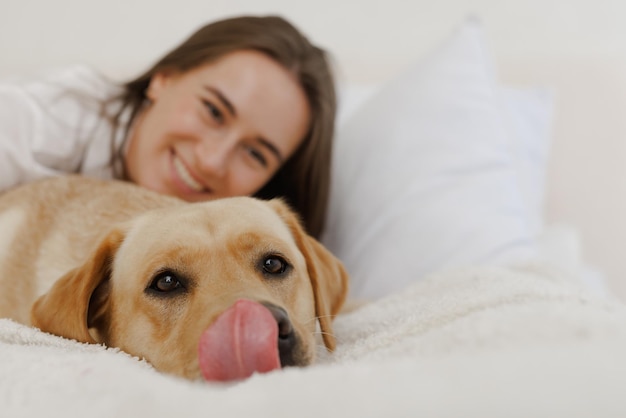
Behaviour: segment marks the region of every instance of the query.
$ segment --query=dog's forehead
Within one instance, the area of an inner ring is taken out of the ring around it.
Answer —
[[[195,203],[167,209],[152,211],[138,219],[133,226],[127,238],[138,236],[142,238],[185,237],[192,239],[196,237],[203,239],[224,240],[237,235],[253,233],[283,241],[294,242],[289,228],[278,213],[266,202],[257,199],[246,197],[235,197],[200,203]]]
[[[298,271],[303,272],[302,278],[306,279],[307,265],[306,258],[293,235],[287,222],[273,209],[274,205],[251,198],[229,198],[211,202],[185,205],[175,208],[147,213],[138,218],[127,227],[125,237],[115,257],[113,270],[117,272],[131,272],[135,276],[152,273],[168,267],[204,274],[226,263],[231,263],[244,269],[257,265],[260,259],[270,253],[283,254]],[[120,280],[130,286],[135,286],[140,282],[133,280]]]

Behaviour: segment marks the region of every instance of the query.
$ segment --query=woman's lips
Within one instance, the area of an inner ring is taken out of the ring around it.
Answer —
[[[172,153],[172,164],[176,175],[179,180],[189,189],[194,192],[198,192],[199,193],[208,191],[206,187],[195,179],[181,160],[177,156],[175,153]]]

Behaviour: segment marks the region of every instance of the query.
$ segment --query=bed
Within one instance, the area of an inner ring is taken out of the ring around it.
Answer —
[[[607,73],[613,74],[625,49],[616,42],[597,49],[593,41],[614,39],[614,19],[619,6],[591,14],[599,5],[553,1],[506,7],[495,1],[476,2],[471,10],[455,0],[430,8],[396,1],[391,11],[369,4],[361,6],[372,15],[364,21],[380,23],[381,42],[350,50],[348,37],[323,27],[345,27],[345,20],[361,3],[343,2],[323,25],[317,21],[324,13],[278,1],[263,9],[245,2],[216,3],[208,17],[244,12],[284,12],[338,52],[338,89],[340,102],[328,224],[322,242],[344,261],[352,277],[350,298],[362,304],[335,319],[338,348],[332,355],[319,346],[317,363],[305,369],[290,368],[227,385],[185,381],[156,372],[145,362],[114,349],[62,339],[7,320],[0,320],[0,409],[6,417],[156,416],[283,417],[358,416],[514,417],[518,416],[623,417],[626,413],[623,389],[626,385],[626,313],[619,248],[624,191],[615,174],[606,185],[594,171],[603,166],[615,171],[621,149],[614,136],[624,132],[613,113],[592,119],[573,98],[613,98],[613,106],[625,100],[612,93],[603,95],[574,77],[581,68],[605,68],[588,60],[594,54],[603,55]],[[129,52],[127,66],[107,61],[113,52],[101,49],[101,56],[59,47],[58,54],[38,57],[60,65],[81,60],[121,77],[140,59]],[[578,48],[554,35],[554,45],[542,45],[537,31],[527,34],[529,21],[545,33],[557,14],[567,29],[585,16],[594,30]],[[393,24],[409,26],[407,14],[419,12],[422,29],[414,50],[407,51],[401,28],[394,32]],[[0,51],[13,58],[0,76],[43,65],[1,43]],[[146,41],[149,49],[176,37],[173,32],[190,23],[181,16],[149,22],[173,36]],[[591,145],[583,140],[596,124],[614,121],[613,126],[593,131],[599,154],[590,154]],[[0,16],[2,39],[9,30],[18,31],[18,19]],[[141,1],[131,2],[120,28],[140,14]],[[27,2],[9,4],[17,16],[27,16]],[[113,2],[103,16],[112,17],[122,7]],[[205,11],[200,3],[188,1],[189,10]],[[153,16],[166,16],[165,6],[157,6]],[[67,1],[86,17],[86,6]],[[24,33],[23,45],[40,45]],[[607,82],[608,78],[589,70],[585,73]],[[514,54],[501,52],[510,45]],[[396,49],[383,42],[398,42]]]

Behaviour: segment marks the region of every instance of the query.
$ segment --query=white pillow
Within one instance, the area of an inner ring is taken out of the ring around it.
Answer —
[[[534,235],[541,235],[544,231],[544,207],[546,183],[547,165],[550,152],[554,99],[552,91],[541,87],[530,87],[522,88],[507,86],[498,86],[498,98],[503,111],[510,138],[511,152],[519,184],[524,200],[529,208],[529,227]],[[382,87],[380,84],[348,84],[339,87],[339,97],[338,126],[342,126],[356,110]]]
[[[528,88],[522,89],[505,86],[499,88],[500,101],[503,105],[505,120],[509,129],[511,153],[521,192],[525,202],[529,209],[529,227],[532,233],[537,236],[543,232],[544,224],[543,213],[545,197],[547,166],[551,143],[551,132],[554,100],[552,92],[544,88]]]
[[[509,263],[535,257],[537,249],[531,211],[525,201],[512,152],[515,148],[500,101],[492,63],[478,22],[470,20],[462,25],[447,42],[417,63],[406,73],[393,80],[371,96],[339,126],[333,157],[333,177],[327,227],[321,241],[345,263],[352,276],[351,297],[374,299],[400,289],[425,275],[443,268],[480,263]]]

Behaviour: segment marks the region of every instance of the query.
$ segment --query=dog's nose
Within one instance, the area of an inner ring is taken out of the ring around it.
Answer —
[[[287,313],[284,309],[273,304],[264,302],[263,305],[271,312],[277,323],[278,327],[278,346],[281,364],[282,367],[291,366],[296,365],[294,354],[297,343],[297,336]]]

